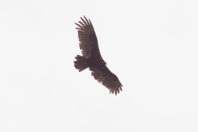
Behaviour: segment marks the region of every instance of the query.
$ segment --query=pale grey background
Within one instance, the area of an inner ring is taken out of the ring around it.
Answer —
[[[0,131],[3,132],[198,132],[198,38],[198,0],[123,0],[119,1],[107,0],[58,0],[54,1],[50,0],[0,0],[0,116]],[[97,34],[102,55],[108,66],[119,78],[124,86],[122,93],[117,96],[109,94],[109,90],[94,80],[89,70],[79,73],[73,66],[74,57],[80,53],[77,36],[77,32],[74,23],[80,20],[79,17],[85,15],[91,19]]]

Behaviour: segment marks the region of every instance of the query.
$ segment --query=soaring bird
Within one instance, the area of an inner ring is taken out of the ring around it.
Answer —
[[[122,85],[118,78],[115,74],[110,71],[106,65],[107,64],[103,59],[100,53],[97,37],[90,19],[87,19],[84,15],[84,19],[83,17],[80,17],[81,21],[78,21],[78,23],[74,23],[77,25],[76,29],[78,30],[79,46],[81,50],[82,54],[82,56],[78,55],[75,58],[74,65],[76,69],[80,72],[86,69],[87,68],[89,68],[93,77],[100,83],[101,83],[106,87],[109,89],[110,93],[117,95],[121,90],[122,92]]]

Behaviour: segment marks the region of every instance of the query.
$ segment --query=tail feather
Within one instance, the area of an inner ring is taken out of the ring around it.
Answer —
[[[86,69],[87,67],[88,69],[87,60],[85,57],[78,55],[74,58],[76,58],[76,62],[75,60],[74,63],[75,68],[79,70],[79,72],[80,72]]]

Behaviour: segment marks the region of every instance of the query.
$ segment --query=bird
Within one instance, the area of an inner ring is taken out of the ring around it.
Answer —
[[[88,68],[91,72],[91,74],[94,78],[96,80],[107,88],[108,88],[110,93],[113,94],[117,95],[121,91],[123,86],[116,75],[110,71],[106,65],[107,64],[103,59],[100,53],[97,37],[93,26],[91,21],[84,16],[85,17],[80,17],[81,21],[79,21],[76,23],[75,23],[77,27],[76,28],[78,32],[79,46],[81,50],[82,54],[82,56],[80,55],[78,55],[74,58],[76,59],[74,62],[74,67],[80,72]]]

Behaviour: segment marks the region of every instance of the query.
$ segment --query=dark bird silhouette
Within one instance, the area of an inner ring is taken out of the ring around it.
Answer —
[[[110,90],[110,93],[117,95],[121,90],[122,92],[122,85],[117,76],[114,74],[107,68],[106,63],[103,59],[100,53],[98,44],[97,37],[92,24],[91,21],[84,16],[84,18],[81,17],[81,21],[77,22],[79,23],[74,23],[79,27],[75,28],[78,30],[78,34],[79,42],[80,40],[79,46],[82,52],[82,56],[78,55],[74,58],[76,58],[76,62],[75,60],[74,63],[75,68],[79,70],[79,73],[87,68],[89,68],[93,77],[100,83],[101,83],[105,86]]]

